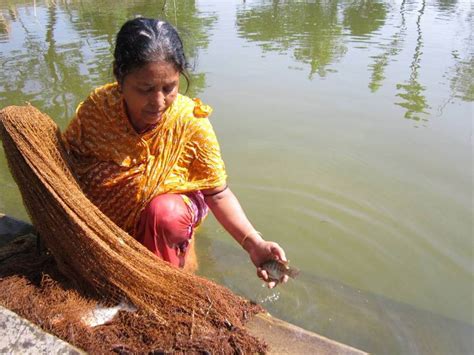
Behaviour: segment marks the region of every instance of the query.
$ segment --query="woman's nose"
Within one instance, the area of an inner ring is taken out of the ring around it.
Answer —
[[[152,102],[152,104],[157,106],[160,107],[164,106],[165,104],[165,96],[162,91],[157,91],[155,92],[154,92],[151,98]]]

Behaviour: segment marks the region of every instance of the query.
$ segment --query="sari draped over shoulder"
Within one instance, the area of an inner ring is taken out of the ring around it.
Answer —
[[[156,127],[142,134],[136,132],[127,117],[123,100],[116,83],[106,85],[97,89],[83,102],[77,107],[76,115],[62,136],[72,161],[72,168],[83,190],[90,200],[118,225],[132,235],[141,212],[155,196],[165,193],[183,193],[218,187],[224,185],[227,177],[216,136],[207,116],[211,109],[198,100],[179,95],[163,115]]]

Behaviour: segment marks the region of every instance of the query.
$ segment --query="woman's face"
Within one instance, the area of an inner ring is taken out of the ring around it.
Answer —
[[[176,98],[178,93],[180,72],[176,70],[174,65],[170,63],[162,61],[156,61],[147,64],[140,68],[134,70],[124,77],[121,87],[122,94],[126,104],[126,108],[129,119],[137,132],[143,132],[150,128],[159,122],[163,114]]]

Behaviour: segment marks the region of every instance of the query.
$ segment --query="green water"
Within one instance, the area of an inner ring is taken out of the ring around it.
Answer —
[[[260,303],[274,315],[320,334],[374,353],[453,354],[473,353],[474,318],[473,217],[473,147],[472,140],[474,85],[473,4],[467,0],[409,1],[203,1],[169,0],[163,11],[163,1],[0,1],[0,107],[29,102],[51,115],[63,128],[74,113],[75,107],[93,88],[112,80],[111,55],[116,31],[125,20],[137,15],[166,18],[180,29],[194,70],[189,95],[198,96],[214,107],[212,121],[219,138],[232,187],[258,231],[283,245],[292,264],[301,269],[301,277],[276,290],[263,289],[246,255],[211,217],[197,235],[201,273]],[[28,218],[2,152],[0,156],[0,211],[24,219]]]

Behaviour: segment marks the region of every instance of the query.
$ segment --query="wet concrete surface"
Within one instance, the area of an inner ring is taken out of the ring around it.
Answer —
[[[0,306],[0,354],[56,354],[73,355],[86,354],[81,350],[77,349],[66,342],[44,331],[35,325],[11,311],[5,308]]]
[[[270,346],[269,354],[297,354],[336,355],[357,355],[366,353],[356,349],[337,342],[319,335],[273,317],[268,314],[257,314],[246,326],[250,333],[266,341]]]

